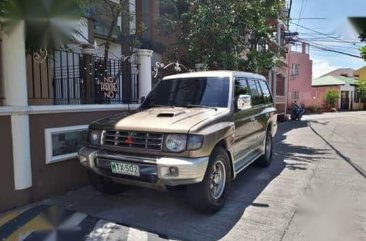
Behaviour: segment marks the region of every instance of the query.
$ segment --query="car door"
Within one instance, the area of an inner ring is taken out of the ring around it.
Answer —
[[[250,95],[249,88],[246,78],[235,78],[234,97],[234,105],[235,107],[234,111],[235,133],[234,151],[235,165],[235,169],[239,169],[246,164],[244,158],[251,150],[252,145],[253,141],[252,142],[253,135],[255,131],[252,127],[252,122],[253,108],[239,109],[237,107],[237,102],[240,96],[246,95]]]
[[[266,116],[264,112],[265,108],[265,99],[263,95],[263,93],[258,80],[253,78],[254,79],[248,79],[248,84],[252,99],[253,110],[252,113],[252,119],[251,126],[253,133],[251,140],[251,147],[252,149],[256,149],[260,147],[262,147],[264,135],[265,134],[266,122]]]
[[[273,106],[273,101],[268,83],[264,80],[257,80],[260,88],[262,92],[264,101],[264,108],[261,113],[260,117],[258,118],[260,121],[262,126],[262,130],[259,139],[261,143],[264,141],[268,123],[270,118],[273,114],[274,111]]]

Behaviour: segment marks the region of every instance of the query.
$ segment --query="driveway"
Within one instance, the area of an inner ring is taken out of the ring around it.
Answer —
[[[231,193],[225,206],[220,212],[212,216],[200,214],[191,209],[187,203],[184,190],[177,190],[170,192],[161,192],[138,188],[129,188],[124,192],[115,196],[103,195],[87,187],[50,199],[27,209],[9,213],[0,218],[0,238],[18,237],[22,234],[25,240],[41,240],[36,237],[59,237],[59,240],[180,240],[212,241],[217,240],[300,240],[332,240],[334,234],[339,237],[346,235],[344,240],[351,240],[348,233],[352,231],[352,238],[356,240],[365,240],[366,208],[366,195],[365,177],[361,174],[365,167],[364,157],[366,153],[365,149],[366,112],[340,113],[311,116],[305,116],[304,121],[281,123],[275,139],[275,151],[272,165],[265,169],[252,166],[240,174],[234,182]],[[39,217],[46,232],[33,232],[28,230],[40,230],[40,228],[20,230],[29,222]],[[27,215],[28,218],[12,226],[7,224],[13,220],[21,220],[25,212],[37,208],[42,209]],[[331,206],[343,212],[331,212],[323,217],[323,206]],[[326,224],[319,221],[321,216]],[[341,222],[328,222],[334,219]],[[355,163],[360,169],[354,168]],[[339,193],[345,195],[333,195]]]

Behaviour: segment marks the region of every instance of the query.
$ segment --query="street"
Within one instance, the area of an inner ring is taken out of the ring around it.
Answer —
[[[45,210],[52,209],[68,224],[60,223],[41,229],[57,233],[53,230],[62,226],[63,230],[73,227],[72,223],[80,227],[70,235],[62,236],[65,240],[78,240],[85,237],[89,240],[195,240],[199,241],[234,240],[366,240],[366,161],[366,112],[347,112],[305,116],[302,121],[290,121],[280,124],[275,140],[273,164],[267,169],[252,166],[240,174],[234,182],[229,198],[224,208],[218,214],[210,216],[200,214],[190,208],[186,201],[184,189],[167,192],[162,192],[138,188],[130,188],[117,196],[106,196],[94,191],[90,186],[47,200],[35,206],[42,209],[28,218],[29,223]],[[10,212],[0,217],[0,237],[11,240],[10,236],[15,240],[21,236],[26,240],[35,240],[48,232],[38,233],[33,232],[39,224],[20,229],[9,225],[9,220],[27,211],[22,210],[15,214]]]

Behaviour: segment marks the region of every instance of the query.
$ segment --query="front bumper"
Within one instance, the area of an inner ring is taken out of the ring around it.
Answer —
[[[198,183],[202,181],[203,179],[208,165],[209,157],[192,158],[172,157],[150,157],[126,155],[87,147],[83,147],[79,152],[79,158],[82,165],[99,174],[112,179],[117,182],[126,184],[161,187],[166,186],[173,186]],[[138,177],[112,173],[110,165],[110,161],[137,164],[140,170],[140,176]],[[172,173],[169,168],[176,168],[179,172]]]

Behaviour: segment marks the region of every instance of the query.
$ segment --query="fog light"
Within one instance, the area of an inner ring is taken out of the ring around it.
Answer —
[[[177,167],[170,167],[169,170],[169,174],[172,176],[178,176],[179,175],[179,171]]]

